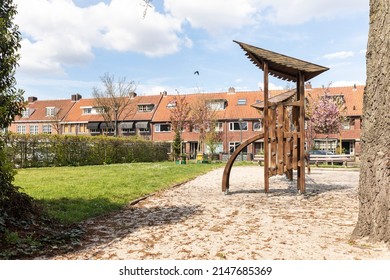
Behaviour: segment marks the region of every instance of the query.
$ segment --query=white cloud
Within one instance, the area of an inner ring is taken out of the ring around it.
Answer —
[[[352,87],[354,85],[365,85],[365,82],[359,81],[345,81],[341,80],[341,81],[332,82],[331,87],[345,87],[350,86]]]
[[[179,19],[188,21],[192,27],[204,29],[211,33],[214,33],[224,31],[231,29],[239,29],[244,26],[252,24],[255,22],[254,17],[255,16],[257,7],[255,1],[251,0],[204,0],[188,1],[166,0],[164,2],[165,10],[170,13],[175,17]]]
[[[278,86],[272,83],[269,83],[268,85],[268,89],[271,90],[281,90],[285,88],[282,86]],[[262,82],[258,82],[258,87],[260,90],[264,90],[264,83]]]
[[[144,8],[139,1],[113,0],[108,4],[100,3],[83,8],[76,6],[72,0],[36,0],[32,1],[14,0],[18,7],[18,13],[15,20],[18,25],[24,39],[22,43],[20,64],[22,72],[31,72],[48,73],[60,75],[64,74],[64,66],[82,65],[89,62],[94,58],[93,48],[103,48],[123,52],[128,51],[142,53],[148,56],[161,56],[175,53],[183,47],[192,47],[192,41],[182,33],[181,21],[169,15],[160,14],[152,7],[148,9],[147,17],[143,18]]]
[[[332,54],[327,54],[323,56],[326,59],[346,59],[346,58],[354,56],[354,52],[350,51],[339,51],[341,52],[330,53]]]
[[[364,11],[369,9],[369,0],[318,0],[314,1],[300,0],[259,0],[258,2],[269,9],[266,18],[275,24],[285,25],[296,24],[300,24],[312,20],[331,19],[337,17],[344,17],[359,12]]]

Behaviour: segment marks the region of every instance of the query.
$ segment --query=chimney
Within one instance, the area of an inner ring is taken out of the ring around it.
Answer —
[[[305,89],[309,90],[312,89],[312,86],[310,81],[305,84]]]
[[[235,88],[233,87],[229,87],[228,92],[228,94],[235,94]]]
[[[355,83],[353,86],[353,91],[357,91],[357,87]]]
[[[78,101],[83,97],[79,94],[74,94],[72,95],[71,96],[71,101],[76,102]]]
[[[135,92],[131,92],[129,95],[130,98],[132,99],[136,97],[137,95],[137,93]]]
[[[162,91],[164,92],[160,92],[160,95],[165,96],[167,96],[167,91]]]
[[[28,97],[28,103],[33,103],[39,99],[37,97],[31,96],[32,97]]]

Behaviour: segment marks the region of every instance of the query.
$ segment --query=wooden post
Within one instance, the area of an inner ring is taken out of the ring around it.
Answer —
[[[264,189],[265,193],[269,193],[269,133],[268,112],[268,62],[264,61],[263,60],[264,82]]]
[[[305,112],[304,103],[305,99],[304,90],[304,74],[300,71],[298,75],[297,86],[297,94],[298,94],[297,98],[300,104],[299,109],[299,123],[298,127],[299,131],[298,160],[300,164],[298,164],[298,177],[297,182],[298,188],[301,194],[305,193],[305,151],[304,147],[305,141]]]
[[[277,108],[278,115],[277,118],[277,159],[278,175],[282,175],[284,172],[285,161],[284,160],[284,134],[283,132],[285,131],[284,124],[284,108],[282,104],[279,104]]]

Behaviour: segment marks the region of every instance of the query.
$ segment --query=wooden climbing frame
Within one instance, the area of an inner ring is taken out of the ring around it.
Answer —
[[[263,112],[263,131],[256,136],[246,140],[238,147],[228,160],[223,174],[222,185],[222,191],[228,194],[230,172],[234,162],[239,153],[248,145],[263,138],[264,140],[264,192],[269,193],[269,178],[272,176],[286,174],[287,178],[293,181],[293,170],[297,170],[297,188],[300,193],[305,193],[305,151],[304,147],[305,141],[305,97],[304,86],[305,82],[329,69],[328,68],[290,57],[259,48],[243,43],[235,41],[246,52],[246,56],[264,72],[264,97],[263,102],[252,105],[256,108]],[[269,74],[284,80],[296,82],[296,89],[284,93],[274,97],[269,97],[268,82]]]

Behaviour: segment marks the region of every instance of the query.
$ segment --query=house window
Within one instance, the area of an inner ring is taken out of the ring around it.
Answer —
[[[253,125],[253,131],[261,131],[262,129],[262,122],[254,122]]]
[[[150,112],[154,109],[154,105],[152,104],[147,104],[145,105],[138,105],[138,112]]]
[[[172,101],[167,104],[167,108],[175,108],[177,106],[177,102],[174,100]]]
[[[83,114],[92,114],[92,108],[83,108]]]
[[[142,133],[150,133],[150,128],[148,127],[146,128],[139,128],[139,132]]]
[[[44,133],[51,134],[52,132],[52,126],[50,125],[43,125],[42,128],[42,133]]]
[[[156,124],[155,127],[155,132],[170,132],[171,130],[171,125],[169,124]]]
[[[232,153],[236,150],[241,143],[242,142],[229,142],[229,152]],[[247,153],[247,147],[245,147],[242,152],[243,153]]]
[[[221,122],[217,122],[215,126],[215,131],[220,132],[224,131],[223,130],[223,123]]]
[[[237,104],[240,105],[246,105],[247,101],[246,99],[238,99],[238,100]]]
[[[207,101],[207,106],[208,106],[210,110],[217,111],[224,110],[225,108],[226,100],[222,100],[224,99],[220,100],[213,100]]]
[[[38,125],[30,125],[29,130],[30,130],[30,134],[38,134]]]
[[[26,134],[26,126],[24,125],[17,125],[17,133],[22,134]]]
[[[26,109],[22,111],[22,118],[28,118],[29,116],[29,110],[27,107]]]
[[[344,121],[343,121],[341,125],[343,130],[349,130],[351,127],[350,120],[348,119]]]
[[[55,107],[46,107],[45,114],[46,112],[46,116],[52,117],[55,116]]]
[[[240,122],[230,122],[229,125],[229,130],[232,131],[241,131],[239,130],[247,131],[248,129],[248,123],[246,122],[241,122],[241,129],[240,126]]]

